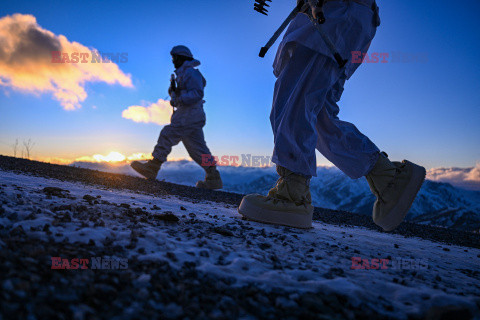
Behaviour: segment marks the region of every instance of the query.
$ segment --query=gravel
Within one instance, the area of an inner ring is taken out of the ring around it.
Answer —
[[[145,249],[137,246],[138,239],[144,237],[141,228],[131,234],[130,244],[124,246],[110,246],[107,238],[102,247],[92,239],[87,243],[56,242],[52,237],[47,241],[28,238],[23,227],[19,226],[10,230],[0,229],[0,319],[141,319],[145,318],[184,319],[383,319],[374,306],[367,304],[353,305],[345,295],[335,293],[315,292],[306,293],[280,287],[264,287],[251,283],[235,287],[236,278],[209,274],[198,270],[195,262],[186,262],[179,268],[174,268],[171,263],[180,260],[174,252],[166,252],[164,259],[149,261],[128,257],[128,268],[104,270],[51,270],[52,255],[60,257],[106,257],[127,258],[130,247],[144,255]],[[126,189],[155,195],[172,195],[191,200],[220,202],[234,206],[240,203],[242,195],[218,191],[210,191],[158,181],[153,182],[134,177],[0,156],[0,170],[122,190]],[[55,223],[71,222],[72,217],[94,218],[99,227],[105,222],[98,217],[91,217],[86,205],[93,206],[100,203],[113,206],[126,213],[118,219],[148,219],[148,212],[124,203],[118,205],[106,203],[98,196],[84,195],[77,205],[57,205],[52,208]],[[469,247],[480,248],[479,235],[408,223],[404,223],[395,233]],[[315,208],[315,219],[332,224],[360,226],[378,230],[368,217],[346,212]],[[470,315],[467,308],[440,307],[428,311],[432,319],[455,315],[466,318]],[[179,218],[169,211],[151,215],[151,220],[175,226],[179,224]],[[238,236],[239,231],[229,226],[208,226],[209,230],[221,237],[230,238]],[[47,187],[42,190],[46,197],[71,198],[70,191],[52,187]],[[341,268],[330,267],[324,275],[326,279],[343,278],[346,274]],[[253,244],[267,253],[272,244],[260,240],[254,243],[247,239],[247,245]],[[272,254],[271,261],[281,269],[282,261]],[[463,270],[473,278],[479,277],[476,270]],[[262,228],[256,238],[269,237]],[[194,221],[195,214],[180,208],[187,215]],[[40,228],[46,233],[52,233],[46,225]],[[296,230],[290,230],[291,237],[297,239]],[[208,251],[200,251],[199,255],[208,257]],[[285,241],[285,235],[279,234],[278,241]],[[312,247],[308,253],[317,253]],[[0,205],[0,215],[5,212]],[[161,210],[154,205],[151,210]],[[37,214],[32,210],[31,219]],[[13,215],[9,219],[14,220],[18,218]],[[391,306],[383,305],[386,310]]]
[[[23,238],[20,234],[8,237],[1,237],[5,245],[0,252],[0,284],[2,289],[0,295],[1,314],[6,319],[123,319],[158,318],[175,319],[179,318],[202,319],[233,319],[247,317],[270,319],[304,318],[315,319],[381,319],[372,309],[366,306],[352,306],[345,296],[320,293],[294,293],[281,288],[263,289],[251,284],[241,287],[230,286],[235,279],[214,276],[197,271],[194,263],[184,263],[180,269],[173,269],[167,259],[176,259],[172,253],[165,261],[147,262],[129,258],[127,270],[50,270],[51,257],[48,253],[55,252],[58,256],[83,257],[112,255],[112,248],[106,249],[93,246],[65,243],[45,242]],[[120,258],[124,252],[118,250],[115,255]]]

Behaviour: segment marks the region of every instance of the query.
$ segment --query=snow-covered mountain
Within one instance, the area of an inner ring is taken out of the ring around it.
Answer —
[[[415,222],[455,228],[469,231],[480,230],[480,191],[467,190],[455,187],[448,183],[427,180],[420,191],[411,209],[407,219]],[[374,199],[364,178],[356,180],[352,180],[335,167],[317,167],[317,177],[311,180],[311,192],[314,205],[323,208],[342,210],[363,214],[370,215]],[[274,186],[278,177],[273,167],[262,168],[254,167],[219,167],[224,183],[224,190],[243,194],[250,193],[266,194],[270,188]],[[185,185],[195,185],[196,181],[203,179],[205,172],[195,163],[188,161],[165,162],[157,179]],[[120,165],[114,166],[103,163],[75,163],[76,166],[104,171],[137,175],[128,165]]]

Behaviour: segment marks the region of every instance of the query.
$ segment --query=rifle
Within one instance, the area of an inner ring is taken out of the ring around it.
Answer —
[[[176,81],[175,74],[172,73],[171,75],[170,82],[169,93],[173,92],[171,91],[176,92],[177,90],[177,86]]]
[[[169,96],[171,97],[173,92],[175,92],[176,95],[177,93],[177,86],[176,81],[175,74],[172,73],[171,75],[170,82],[170,86],[168,90]],[[173,107],[175,111],[175,106],[172,105],[172,109]],[[167,97],[163,100],[167,100],[168,96]],[[171,104],[173,103],[171,102],[170,102]]]
[[[321,26],[325,22],[325,18],[322,10],[320,10],[317,16],[317,19],[314,19],[310,14],[308,16],[315,28],[322,38],[331,52],[338,64],[340,68],[344,67],[348,61],[348,60],[342,58],[335,46]],[[310,6],[304,1],[299,1],[296,6],[288,16],[270,39],[265,46],[261,48],[259,56],[263,58],[272,45],[273,45],[285,29],[296,16],[299,12],[303,12]],[[254,10],[264,15],[268,15],[268,9],[265,7],[271,7],[266,3],[272,0],[255,0]],[[318,5],[321,9],[325,1],[321,0]]]

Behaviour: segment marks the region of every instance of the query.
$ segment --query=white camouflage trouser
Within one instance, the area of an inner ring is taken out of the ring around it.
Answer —
[[[274,136],[274,149],[272,161],[296,173],[308,176],[316,176],[316,165],[315,148],[348,176],[355,179],[366,175],[374,167],[380,151],[373,142],[359,131],[353,124],[338,119],[339,108],[337,104],[342,94],[344,83],[359,66],[351,63],[351,51],[366,52],[376,31],[373,18],[373,10],[357,3],[344,3],[338,2],[327,2],[331,5],[330,9],[326,6],[325,11],[327,21],[324,27],[335,43],[343,57],[349,59],[346,68],[340,69],[328,50],[305,15],[301,14],[293,21],[280,45],[274,65],[274,72],[277,77],[271,114],[270,118]]]
[[[167,157],[170,153],[173,146],[177,145],[181,141],[182,141],[189,155],[197,164],[202,165],[202,155],[211,155],[210,151],[206,144],[203,131],[204,121],[186,126],[166,125],[161,131],[156,145],[152,154],[153,157],[163,162],[167,161]]]

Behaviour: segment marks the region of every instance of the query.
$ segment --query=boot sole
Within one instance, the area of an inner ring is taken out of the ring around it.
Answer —
[[[239,213],[246,218],[253,221],[271,224],[299,228],[304,229],[308,229],[312,228],[312,222],[313,212],[306,214],[301,214],[290,212],[270,210],[256,207],[244,199],[243,198],[238,210]]]
[[[142,166],[135,163],[132,163],[131,166],[135,171],[145,177],[146,179],[151,180],[156,180],[156,176],[158,175],[152,176],[154,175],[150,172],[143,170],[143,168]]]
[[[385,218],[381,220],[374,222],[381,227],[386,231],[391,231],[398,227],[402,222],[407,214],[413,203],[425,179],[426,173],[425,168],[417,165],[413,163],[408,162],[413,165],[412,176],[404,192],[400,198],[397,204]]]

